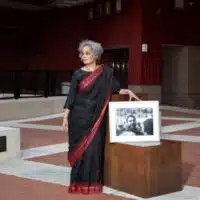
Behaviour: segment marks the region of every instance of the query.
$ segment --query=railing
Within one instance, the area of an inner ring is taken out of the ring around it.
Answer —
[[[51,96],[59,96],[64,95],[62,91],[62,84],[65,82],[70,82],[73,71],[67,70],[20,70],[16,71],[10,70],[1,70],[0,73],[0,93],[3,94],[13,94],[13,97],[9,97],[17,99],[27,97],[21,94],[23,94],[37,96],[42,96],[46,97]]]

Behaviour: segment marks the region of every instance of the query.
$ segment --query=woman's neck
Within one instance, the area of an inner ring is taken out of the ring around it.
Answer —
[[[93,71],[95,70],[100,66],[95,63],[93,63],[91,64],[85,65],[84,68],[88,71]]]

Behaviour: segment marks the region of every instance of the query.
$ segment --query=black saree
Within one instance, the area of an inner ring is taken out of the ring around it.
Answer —
[[[106,126],[105,114],[110,98],[113,93],[117,93],[120,89],[120,85],[113,76],[113,70],[108,67],[101,66],[93,72],[87,72],[80,69],[73,74],[69,95],[64,107],[70,109],[70,112],[68,117],[69,131],[69,147],[68,158],[71,168],[72,166],[69,190],[70,193],[84,193],[82,194],[98,193],[102,191],[103,179],[104,153]]]

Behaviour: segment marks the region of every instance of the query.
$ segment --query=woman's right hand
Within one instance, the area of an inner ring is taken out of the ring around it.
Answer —
[[[64,131],[67,132],[68,132],[68,119],[65,117],[64,116],[62,126]]]

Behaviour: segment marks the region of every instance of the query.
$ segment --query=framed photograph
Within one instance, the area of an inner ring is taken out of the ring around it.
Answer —
[[[109,120],[110,142],[113,143],[126,142],[130,143],[139,142],[160,142],[160,122],[159,101],[124,101],[122,102],[109,102]]]

